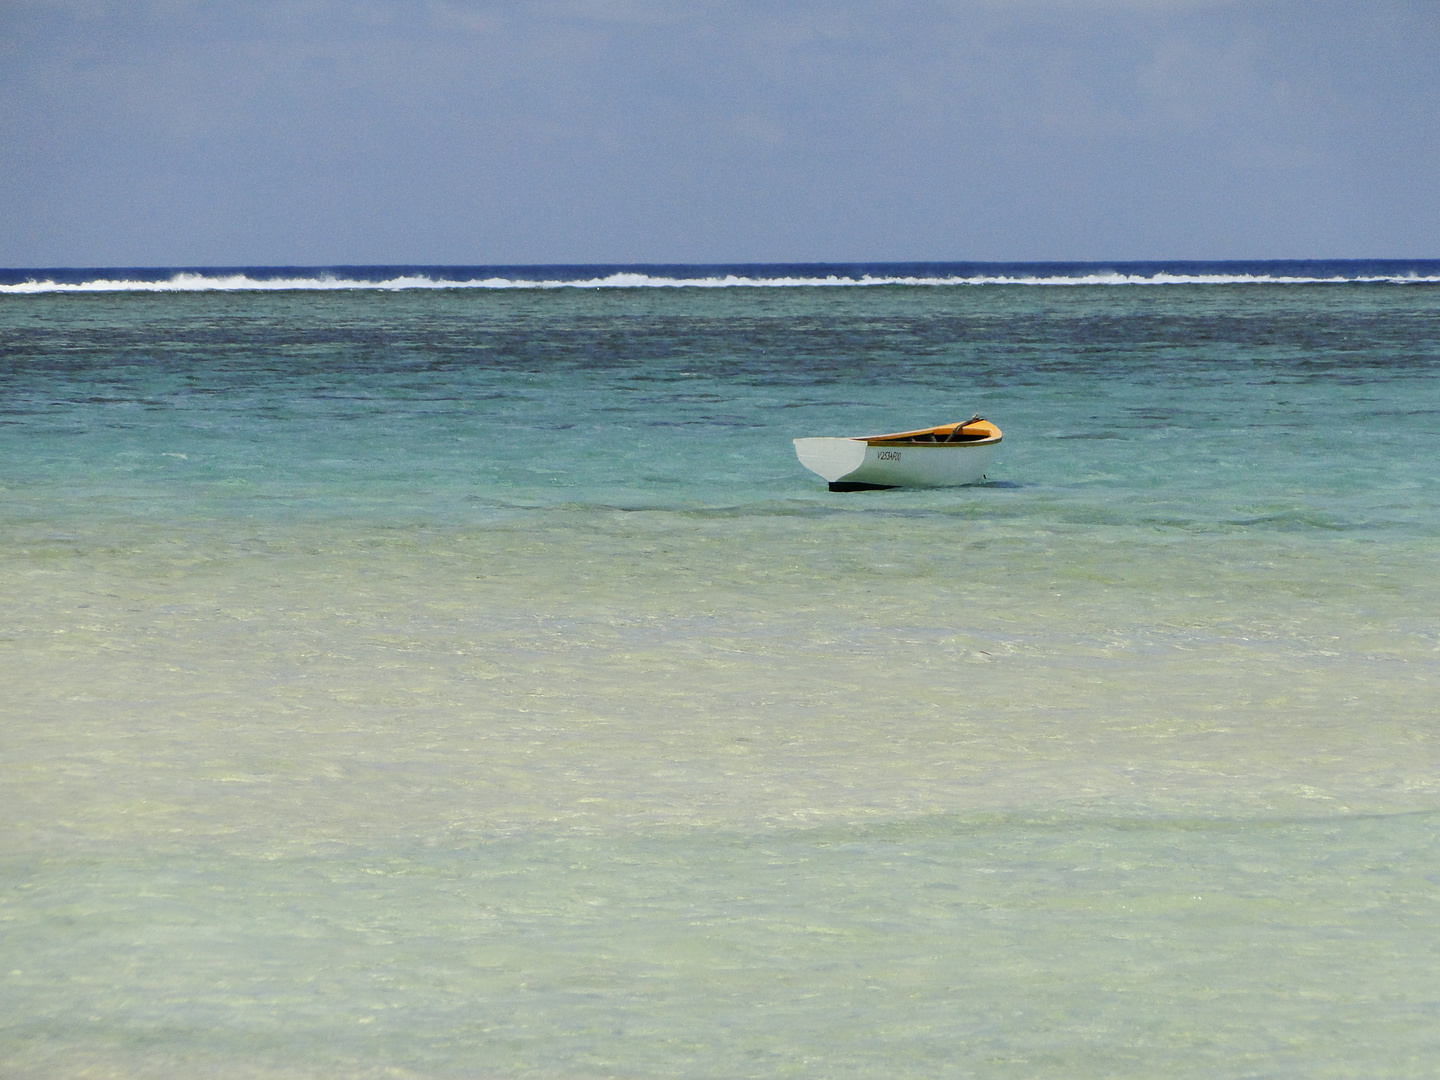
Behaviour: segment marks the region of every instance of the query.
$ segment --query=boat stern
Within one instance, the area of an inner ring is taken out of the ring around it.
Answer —
[[[806,468],[832,483],[861,467],[865,460],[868,447],[864,440],[840,437],[809,437],[793,439],[798,459]]]

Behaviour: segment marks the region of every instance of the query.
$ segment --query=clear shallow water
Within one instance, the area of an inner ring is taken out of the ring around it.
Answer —
[[[1437,292],[1426,284],[1265,284],[258,291],[47,293],[0,296],[0,595],[5,595],[0,744],[0,1061],[17,1076],[1429,1076],[1437,1064],[1437,647]],[[974,410],[1006,430],[991,484],[965,490],[834,495],[795,462],[789,438],[939,423]]]

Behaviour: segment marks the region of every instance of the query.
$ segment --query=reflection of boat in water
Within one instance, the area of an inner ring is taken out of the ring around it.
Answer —
[[[985,479],[985,472],[1003,435],[999,428],[976,415],[971,420],[914,431],[862,437],[821,437],[793,439],[800,463],[827,480],[831,491],[849,491],[901,487],[947,487],[978,483]]]

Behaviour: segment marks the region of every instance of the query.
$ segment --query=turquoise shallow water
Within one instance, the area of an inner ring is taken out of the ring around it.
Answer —
[[[0,730],[0,1061],[11,1076],[1432,1076],[1438,1063],[1437,648],[1438,292],[1428,284],[1208,285],[131,293],[0,296],[0,581],[5,725]],[[991,484],[953,491],[833,494],[795,462],[789,438],[935,424],[975,410],[1006,430]]]

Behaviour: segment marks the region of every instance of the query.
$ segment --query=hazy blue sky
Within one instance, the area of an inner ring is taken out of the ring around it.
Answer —
[[[0,266],[90,265],[1120,259],[1137,258],[1440,257],[1440,0],[770,0],[432,0],[236,0],[0,0]]]

